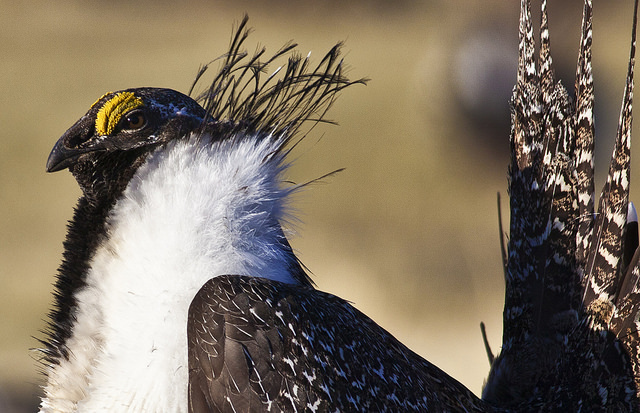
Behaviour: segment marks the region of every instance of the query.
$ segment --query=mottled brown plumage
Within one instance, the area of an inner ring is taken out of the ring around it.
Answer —
[[[627,271],[623,261],[629,193],[630,130],[636,18],[634,13],[631,53],[619,127],[607,181],[602,191],[597,212],[594,211],[594,184],[593,161],[594,130],[593,115],[594,94],[591,67],[592,21],[592,5],[590,0],[585,1],[575,89],[575,104],[560,82],[555,79],[550,51],[546,1],[542,1],[539,59],[534,56],[535,43],[528,0],[522,0],[521,7],[518,77],[512,100],[511,162],[510,169],[511,224],[507,270],[502,351],[494,362],[483,395],[486,400],[498,405],[518,409],[528,405],[547,411],[575,411],[581,407],[586,410],[637,411],[640,407],[637,396],[637,346],[638,328],[628,307],[638,311],[640,301],[629,291],[639,287],[630,277],[634,261]],[[626,335],[619,334],[622,323],[627,327]],[[615,321],[619,314],[626,322]]]
[[[462,385],[438,368],[410,350],[370,319],[340,298],[311,288],[303,288],[252,277],[225,276],[212,279],[200,291],[190,307],[189,328],[190,409],[194,412],[219,411],[343,411],[380,412],[419,411],[442,412],[453,411],[484,412],[492,410]]]

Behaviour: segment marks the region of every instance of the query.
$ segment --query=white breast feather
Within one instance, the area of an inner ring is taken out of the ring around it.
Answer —
[[[206,281],[218,275],[235,274],[262,277],[295,284],[289,270],[289,258],[280,246],[281,234],[279,223],[285,213],[286,199],[291,189],[281,188],[280,174],[285,167],[280,159],[265,161],[275,155],[280,142],[269,139],[239,138],[216,142],[210,137],[192,137],[168,144],[166,149],[157,150],[137,172],[109,215],[107,241],[98,248],[92,260],[86,288],[77,293],[78,307],[77,324],[68,343],[72,352],[84,353],[79,362],[73,357],[50,373],[50,382],[42,411],[69,411],[70,401],[58,400],[56,395],[78,400],[78,394],[86,395],[77,405],[80,411],[182,412],[187,410],[187,314],[192,298]]]

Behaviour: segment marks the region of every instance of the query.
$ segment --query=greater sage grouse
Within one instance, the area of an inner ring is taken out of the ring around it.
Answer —
[[[213,83],[195,99],[169,89],[139,88],[104,94],[56,143],[47,162],[48,172],[70,169],[83,191],[69,226],[43,358],[47,379],[41,412],[102,411],[116,412],[381,411],[481,412],[514,411],[639,411],[638,321],[640,302],[637,225],[627,220],[634,45],[632,49],[618,135],[609,174],[595,214],[593,171],[593,89],[591,69],[591,1],[586,1],[577,75],[575,105],[553,76],[545,4],[543,0],[540,57],[536,65],[529,1],[522,0],[518,74],[512,102],[511,165],[510,169],[511,227],[505,262],[506,297],[502,351],[494,360],[481,400],[454,379],[407,348],[346,301],[315,289],[286,239],[281,224],[287,217],[287,198],[300,187],[283,182],[291,142],[304,122],[320,122],[339,91],[357,82],[345,78],[338,44],[314,67],[289,44],[267,59],[262,49],[252,56],[242,52],[248,33],[245,19],[239,26]],[[286,56],[289,62],[270,75],[266,66]]]

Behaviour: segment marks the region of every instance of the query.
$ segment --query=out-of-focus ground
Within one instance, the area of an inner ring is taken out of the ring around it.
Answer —
[[[147,85],[187,91],[199,66],[225,52],[233,26],[247,11],[255,31],[247,44],[264,45],[273,51],[292,38],[318,59],[337,41],[345,40],[346,61],[353,77],[371,77],[369,86],[348,88],[328,116],[341,126],[319,126],[294,153],[293,181],[304,182],[344,166],[347,170],[308,189],[294,203],[302,221],[292,242],[320,288],[346,298],[413,349],[479,394],[488,366],[479,329],[480,320],[485,322],[494,351],[499,350],[504,286],[498,242],[496,192],[502,191],[505,229],[508,225],[507,178],[509,117],[508,101],[516,73],[518,2],[501,0],[361,1],[342,2],[244,1],[230,2],[114,1],[0,2],[0,412],[35,411],[41,378],[34,351],[51,302],[51,288],[60,258],[66,222],[80,193],[69,173],[45,174],[43,165],[54,142],[103,92]],[[611,151],[625,76],[631,20],[632,1],[613,0],[595,5],[594,50],[600,183]],[[552,53],[565,84],[572,86],[581,15],[580,0],[550,3]]]

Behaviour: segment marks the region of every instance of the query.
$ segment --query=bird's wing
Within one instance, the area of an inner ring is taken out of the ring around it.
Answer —
[[[484,394],[485,398],[499,404],[511,406],[520,403],[540,405],[546,410],[586,407],[591,408],[612,408],[617,411],[635,411],[639,408],[630,360],[637,360],[638,352],[637,327],[632,319],[640,310],[635,264],[623,260],[628,207],[631,109],[635,44],[635,13],[630,63],[617,138],[607,180],[601,195],[597,213],[594,213],[594,182],[593,163],[594,129],[593,111],[594,97],[591,67],[592,17],[592,0],[585,0],[580,48],[576,78],[576,103],[572,102],[565,88],[555,79],[550,51],[546,1],[542,1],[539,59],[535,57],[535,42],[529,0],[521,0],[518,76],[512,100],[511,162],[510,169],[511,225],[506,280],[503,345],[501,355],[494,361]],[[612,322],[617,314],[625,320]]]
[[[194,298],[189,311],[188,328],[189,358],[189,404],[191,412],[242,411],[427,411],[489,411],[483,403],[462,385],[403,345],[387,332],[344,300],[311,288],[303,288],[259,278],[239,276],[219,276],[208,281]]]

